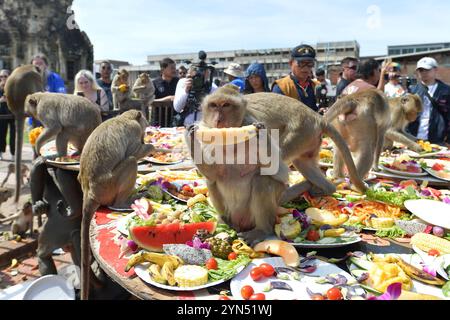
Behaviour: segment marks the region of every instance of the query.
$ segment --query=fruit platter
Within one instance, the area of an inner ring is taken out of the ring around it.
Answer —
[[[144,138],[144,143],[151,143],[156,148],[164,149],[173,151],[168,153],[159,152],[149,157],[143,159],[154,164],[167,165],[178,164],[189,158],[189,153],[185,144],[185,140],[184,135],[185,131],[184,127],[170,128],[148,127],[146,130],[146,134]]]
[[[444,159],[440,160],[440,159],[435,160],[431,159],[426,159],[423,161],[426,165],[425,167],[424,165],[424,170],[428,172],[431,175],[439,179],[450,182],[450,159]]]
[[[63,164],[69,165],[80,164],[80,156],[77,149],[70,143],[68,145],[67,156],[61,157],[57,156],[56,144],[54,140],[47,143],[41,147],[40,151],[40,155],[47,159],[47,162],[51,163],[60,164],[65,165]]]
[[[386,159],[380,163],[380,167],[384,170],[396,174],[407,176],[424,176],[429,175],[423,169],[421,165],[418,161],[412,159],[407,155],[402,155],[391,161],[386,161]]]

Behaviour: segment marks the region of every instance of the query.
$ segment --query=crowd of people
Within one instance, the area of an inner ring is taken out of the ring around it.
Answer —
[[[373,59],[359,60],[353,57],[347,57],[341,61],[341,74],[334,89],[324,69],[316,69],[316,50],[308,45],[299,45],[292,50],[289,62],[290,73],[270,84],[263,63],[252,63],[245,71],[238,63],[230,63],[224,71],[228,81],[217,79],[206,86],[203,95],[214,92],[218,87],[228,83],[238,86],[243,94],[270,92],[288,96],[300,101],[313,110],[322,114],[326,112],[333,102],[343,96],[350,95],[361,90],[376,89],[383,91],[388,98],[400,97],[410,93],[419,95],[423,102],[424,110],[415,121],[408,127],[408,131],[419,139],[441,144],[450,143],[450,86],[437,79],[438,62],[430,57],[422,58],[417,64],[417,84],[409,86],[402,83],[402,67],[399,63],[387,61],[381,64]],[[161,74],[151,82],[155,89],[155,102],[172,102],[177,120],[171,124],[188,126],[202,118],[199,106],[189,108],[193,87],[193,80],[199,70],[193,65],[188,69],[182,65],[177,69],[176,62],[168,57],[160,62]],[[90,70],[80,70],[75,77],[73,94],[85,97],[99,106],[100,110],[106,113],[113,110],[112,83],[113,66],[107,61],[100,63],[100,76],[97,80]],[[36,66],[45,74],[44,87],[47,92],[60,93],[67,93],[63,78],[49,69],[49,61],[45,55],[37,54],[31,59],[31,63]],[[9,149],[12,156],[14,155],[15,124],[13,119],[0,119],[0,161],[6,151],[8,132],[9,128]],[[11,72],[7,70],[0,70],[0,115],[10,115],[3,92],[6,80]],[[41,125],[37,120],[30,118],[29,123],[33,128]],[[330,92],[335,92],[335,96],[330,98]],[[153,114],[152,118],[157,120],[157,115]],[[153,121],[152,124],[159,125]]]

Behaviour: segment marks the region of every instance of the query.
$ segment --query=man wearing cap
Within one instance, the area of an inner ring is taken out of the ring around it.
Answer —
[[[243,79],[241,79],[245,76],[240,64],[235,63],[231,63],[228,67],[228,68],[224,70],[224,73],[228,75],[229,84],[231,84],[235,85],[239,87],[241,93],[244,91],[245,87],[245,83]]]
[[[294,48],[291,53],[291,58],[289,62],[291,73],[290,75],[281,79],[275,81],[272,90],[273,92],[291,97],[300,101],[315,111],[318,111],[318,107],[316,103],[315,90],[315,86],[311,79],[312,71],[315,65],[316,52],[310,45],[301,45]]]
[[[401,74],[401,66],[399,63],[393,62],[388,65],[387,69],[389,81],[385,86],[385,87],[384,91],[387,97],[391,98],[395,98],[403,96],[406,94],[406,91],[403,87],[400,82]]]
[[[411,87],[410,92],[418,95],[422,98],[424,110],[418,117],[416,121],[412,123],[408,126],[408,130],[419,139],[428,141],[439,144],[450,143],[450,87],[441,81],[436,79],[438,64],[436,60],[430,57],[420,59],[417,65],[417,72],[419,81],[417,85]]]

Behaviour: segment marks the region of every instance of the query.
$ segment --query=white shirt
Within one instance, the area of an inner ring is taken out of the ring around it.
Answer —
[[[187,102],[188,94],[185,89],[186,87],[187,78],[183,78],[178,81],[175,94],[174,103],[173,103],[175,111],[179,113],[182,112]],[[201,112],[195,112],[186,116],[184,123],[184,126],[187,127],[201,120],[202,116]],[[213,83],[210,92],[211,93],[215,92],[219,88]]]
[[[387,97],[391,98],[395,98],[400,97],[406,94],[406,92],[402,86],[400,84],[394,85],[392,83],[388,82],[385,86],[385,93]]]
[[[423,104],[424,110],[421,115],[417,137],[418,139],[426,141],[428,140],[429,132],[429,125],[432,107],[432,103],[426,94],[423,98]],[[428,91],[431,97],[433,97],[436,91],[438,85],[437,81],[436,83],[430,86],[428,86]]]

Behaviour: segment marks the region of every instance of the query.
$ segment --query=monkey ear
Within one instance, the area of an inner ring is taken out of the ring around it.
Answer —
[[[31,97],[28,99],[28,103],[33,107],[36,107],[38,103],[37,99],[33,97]]]
[[[407,104],[409,99],[408,98],[407,96],[403,96],[401,99],[401,104],[403,105]]]

